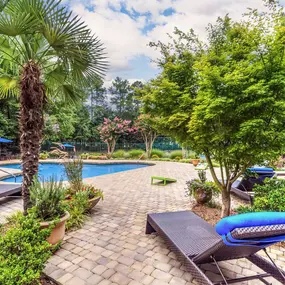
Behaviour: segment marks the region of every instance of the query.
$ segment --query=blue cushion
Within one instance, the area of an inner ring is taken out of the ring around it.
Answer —
[[[285,224],[285,212],[259,212],[255,213],[250,213],[231,216],[225,218],[218,222],[215,228],[216,228],[216,232],[221,235],[225,235],[237,228],[249,227],[260,226],[270,225]]]
[[[254,167],[252,168],[248,168],[249,171],[250,169],[250,171],[259,173],[266,172],[266,173],[271,172],[269,173],[274,172],[274,169],[273,168],[259,167]]]

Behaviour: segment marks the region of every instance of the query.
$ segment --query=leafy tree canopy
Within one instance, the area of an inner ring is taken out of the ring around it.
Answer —
[[[223,207],[222,216],[230,215],[230,191],[232,183],[242,174],[247,167],[276,157],[280,152],[284,144],[285,112],[285,86],[284,82],[285,68],[284,52],[285,48],[284,28],[285,18],[282,10],[273,0],[266,4],[269,9],[267,13],[260,13],[256,10],[252,10],[239,22],[235,22],[228,17],[219,18],[214,25],[209,25],[207,29],[208,39],[202,45],[192,33],[186,44],[177,47],[177,51],[172,45],[157,44],[161,49],[162,58],[157,62],[162,68],[162,73],[144,89],[142,99],[145,111],[159,116],[164,129],[160,127],[161,132],[168,134],[191,147],[194,151],[205,154],[213,177],[222,192]],[[214,159],[220,163],[222,179],[218,180],[217,174],[212,162]],[[179,37],[174,42],[174,47],[181,41],[185,34],[176,29],[175,33]]]

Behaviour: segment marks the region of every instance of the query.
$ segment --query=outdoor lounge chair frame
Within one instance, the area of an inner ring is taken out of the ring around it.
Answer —
[[[151,214],[147,216],[146,234],[150,234],[154,232],[158,233],[167,243],[169,247],[177,256],[180,261],[184,264],[186,268],[201,285],[224,285],[257,279],[267,285],[272,284],[263,278],[272,277],[285,285],[285,272],[277,267],[273,260],[269,256],[270,262],[255,253],[263,249],[263,247],[254,247],[245,245],[236,247],[227,246],[212,226],[192,212],[188,211],[182,211],[182,212]],[[239,258],[246,258],[265,272],[257,275],[231,279],[227,280],[217,262]],[[230,233],[234,239],[245,239],[276,236],[285,234],[285,224],[280,225],[264,226],[242,228],[236,229]],[[212,282],[198,266],[207,263],[214,263],[217,267],[222,277],[222,281]]]
[[[22,188],[21,184],[16,183],[10,184],[1,183],[0,186],[0,198],[7,197],[12,197],[12,195],[20,194],[22,189]],[[17,196],[18,198],[18,195]]]
[[[231,193],[235,194],[237,196],[242,199],[246,201],[248,201],[252,204],[253,204],[254,194],[254,192],[252,191],[247,191],[247,189],[241,190],[237,188],[237,184],[240,183],[240,181],[237,181],[239,183],[234,184],[233,185],[231,188]]]

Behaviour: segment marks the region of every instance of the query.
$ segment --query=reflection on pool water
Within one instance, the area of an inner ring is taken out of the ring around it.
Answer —
[[[83,171],[83,178],[98,176],[120,172],[130,170],[142,168],[149,166],[145,164],[132,164],[84,164]],[[45,180],[52,176],[55,176],[57,180],[68,180],[65,173],[63,164],[49,163],[44,163],[39,165],[39,177],[41,180],[45,179]],[[21,169],[21,164],[10,164],[8,165],[1,165],[0,168]],[[15,182],[15,178],[12,177],[1,180],[1,181],[10,182]],[[18,176],[16,182],[21,184],[22,180],[22,176]]]

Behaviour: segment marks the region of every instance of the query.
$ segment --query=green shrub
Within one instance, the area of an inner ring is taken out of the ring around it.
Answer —
[[[96,157],[104,155],[102,153],[94,152],[93,153],[89,153],[89,156]]]
[[[130,150],[128,153],[130,156],[130,158],[138,158],[144,154],[144,151],[140,149],[132,149],[134,150]]]
[[[161,161],[173,161],[169,158],[158,158],[154,160]]]
[[[159,158],[160,158],[164,157],[164,152],[158,149],[153,149],[151,153],[151,157],[153,157],[155,155]]]
[[[241,207],[237,208],[237,212],[255,212],[268,211],[285,212],[285,180],[281,179],[267,179],[264,181],[264,185],[256,185],[254,189],[255,194],[253,203],[253,207]]]
[[[50,221],[55,219],[64,215],[64,209],[62,203],[65,197],[65,193],[66,191],[63,185],[62,181],[57,182],[53,176],[48,180],[40,183],[37,177],[36,177],[33,182],[30,188],[30,195],[31,203],[33,207],[33,210],[36,216],[42,221]]]
[[[190,159],[194,159],[198,157],[197,156],[195,152],[191,151],[190,151],[188,155],[188,156]]]
[[[81,190],[82,188],[83,183],[82,181],[83,161],[80,159],[73,159],[75,160],[70,160],[64,163],[65,171],[66,174],[71,187],[71,191],[74,193]]]
[[[119,150],[115,151],[112,155],[112,158],[117,158],[115,159],[120,158],[124,158],[125,151],[123,150]]]
[[[124,155],[124,159],[130,159],[131,157],[129,153],[127,152],[125,152]]]
[[[250,206],[246,206],[242,205],[235,209],[235,211],[239,214],[246,213],[255,212],[254,208]]]
[[[86,214],[87,210],[89,207],[88,191],[78,191],[72,196],[70,196],[70,199],[65,201],[65,205],[66,211],[68,211],[71,217],[67,220],[66,224],[66,228],[67,230],[80,228],[81,227],[88,216]]]
[[[89,153],[82,153],[81,155],[80,153],[80,158],[83,159],[88,159],[89,155]]]
[[[16,220],[14,222],[5,232],[0,235],[0,284],[11,285],[24,285],[37,284],[42,271],[46,262],[51,255],[53,247],[45,240],[50,234],[50,229],[40,230],[40,224],[36,221],[36,217],[30,214],[28,216],[18,215]]]
[[[185,163],[190,163],[190,159],[182,159],[178,162]]]
[[[39,159],[40,159],[44,160],[48,158],[49,156],[50,155],[46,152],[42,152],[41,154],[40,152]]]
[[[150,157],[155,160],[161,158],[155,154]]]
[[[183,156],[182,153],[182,151],[180,150],[176,150],[171,152],[169,157],[171,158],[169,159],[176,159],[178,156],[181,160]]]

